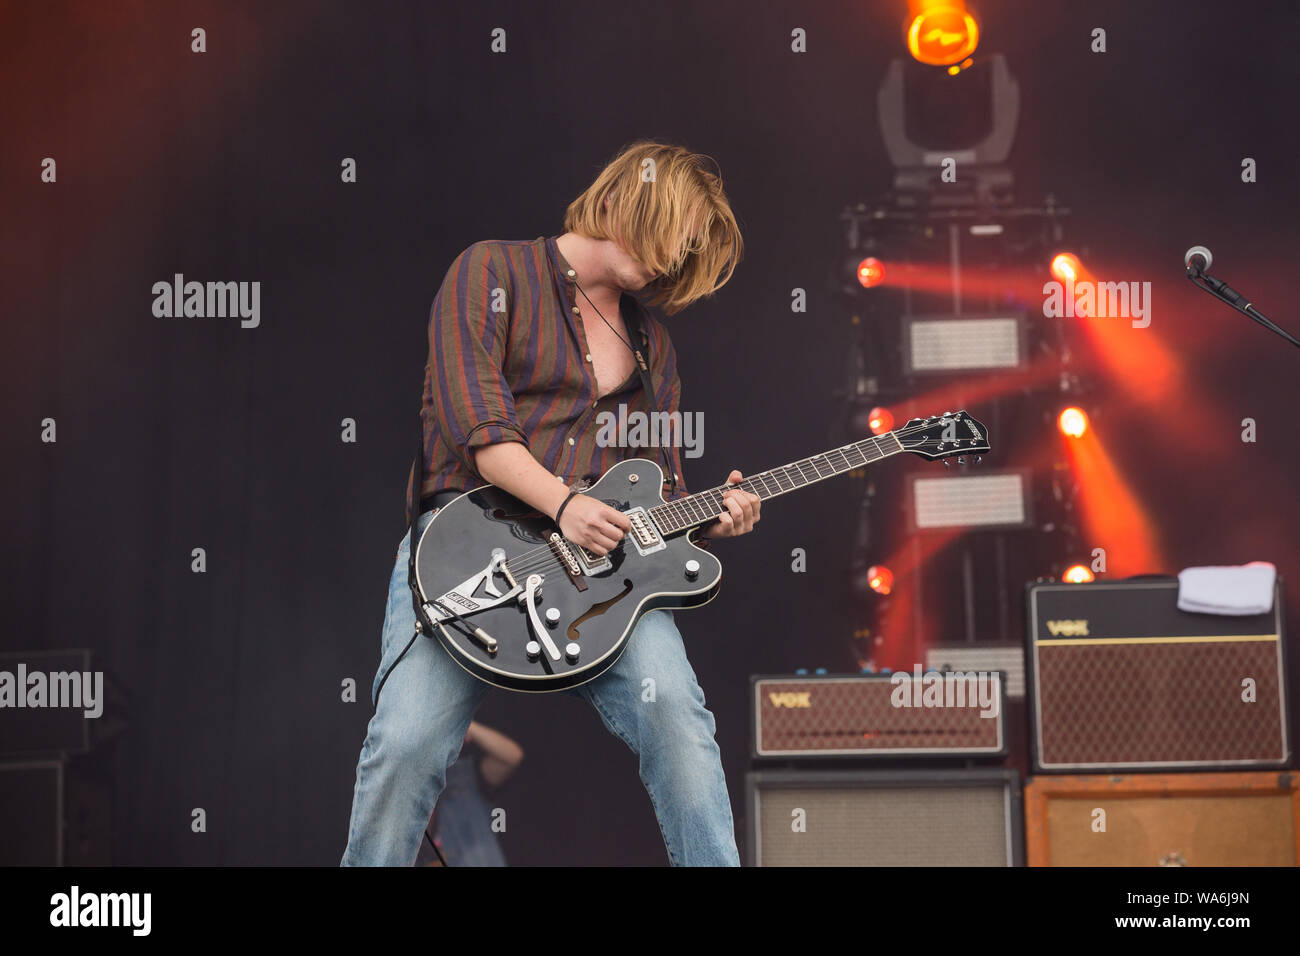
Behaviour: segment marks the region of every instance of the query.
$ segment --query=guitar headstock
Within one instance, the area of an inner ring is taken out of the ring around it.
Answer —
[[[965,410],[926,418],[912,419],[893,433],[905,450],[935,460],[946,458],[957,455],[980,455],[991,450],[985,425],[970,417]]]

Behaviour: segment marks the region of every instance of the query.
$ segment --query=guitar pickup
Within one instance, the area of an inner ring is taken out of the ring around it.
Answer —
[[[636,507],[625,512],[631,523],[631,531],[629,537],[641,555],[647,555],[665,548],[666,544],[652,520],[644,508]]]
[[[581,546],[575,546],[578,557],[584,569],[585,574],[592,575],[612,568],[612,561],[608,555],[600,556]]]

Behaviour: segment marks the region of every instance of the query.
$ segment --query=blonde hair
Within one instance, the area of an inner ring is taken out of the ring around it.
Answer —
[[[626,146],[585,191],[567,207],[564,229],[591,238],[612,240],[656,274],[649,302],[672,314],[720,289],[730,278],[744,251],[739,227],[724,192],[715,162],[681,147],[645,140]]]

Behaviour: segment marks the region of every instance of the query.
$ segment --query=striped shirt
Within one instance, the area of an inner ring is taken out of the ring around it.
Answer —
[[[637,369],[610,394],[601,398],[580,316],[576,281],[553,236],[529,241],[483,241],[470,246],[453,261],[433,302],[428,329],[429,345],[422,404],[425,450],[422,498],[444,490],[467,491],[487,483],[472,465],[471,449],[506,441],[521,441],[547,470],[567,483],[594,480],[619,461],[631,456],[651,458],[665,468],[659,447],[632,449],[596,442],[603,425],[625,405],[627,412],[679,411],[680,385],[674,349],[665,326],[637,301],[656,397],[650,406]],[[679,441],[667,450],[678,480],[672,499],[687,494],[681,475]]]

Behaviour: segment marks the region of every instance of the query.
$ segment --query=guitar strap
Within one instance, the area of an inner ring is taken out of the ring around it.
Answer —
[[[660,410],[656,401],[656,392],[648,364],[643,350],[648,350],[648,337],[641,331],[637,301],[630,295],[625,293],[620,298],[620,310],[631,342],[635,344],[633,350],[640,374],[648,408],[654,413]],[[671,459],[665,447],[661,445],[660,451],[668,481],[670,494],[677,489],[677,476],[673,468]],[[651,435],[651,430],[647,428],[647,433]]]

